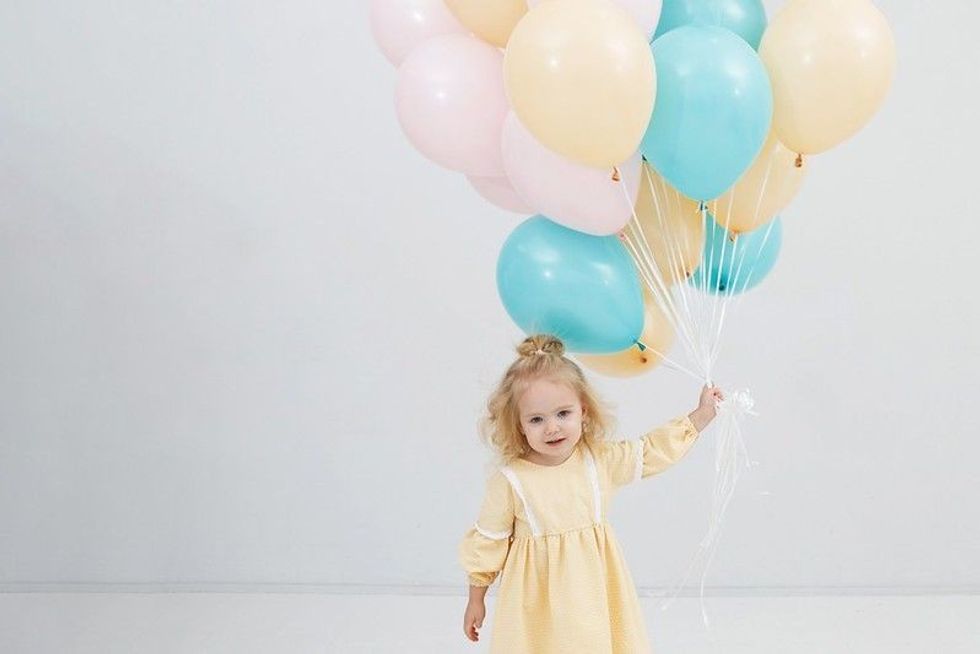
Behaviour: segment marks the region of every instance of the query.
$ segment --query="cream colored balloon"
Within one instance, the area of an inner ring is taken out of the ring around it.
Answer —
[[[523,124],[542,144],[574,161],[597,167],[612,167],[630,158],[636,150],[651,118],[656,90],[655,66],[647,40],[629,13],[607,0],[549,0],[533,7],[515,28],[507,47],[504,65],[505,82],[512,106]]]
[[[738,233],[750,231],[771,220],[795,197],[802,183],[807,166],[802,157],[797,167],[797,155],[780,143],[774,132],[770,133],[760,153],[750,167],[726,193],[708,203],[708,207],[719,225],[728,227],[728,231]]]
[[[484,40],[501,48],[505,47],[514,28],[527,11],[526,0],[444,0],[446,4],[459,22]]]
[[[759,54],[768,70],[773,88],[774,104],[774,127],[782,143],[795,152],[812,154],[824,151],[844,141],[858,131],[879,108],[891,84],[895,66],[895,47],[892,32],[883,14],[868,0],[789,0],[768,25],[759,48]]]
[[[683,195],[662,178],[648,163],[644,162],[639,191],[635,208],[638,227],[633,239],[641,249],[645,248],[651,255],[665,283],[669,285],[689,277],[700,264],[704,240],[704,220],[699,208],[699,203]],[[626,234],[630,237],[629,225]]]
[[[629,377],[638,375],[648,371],[660,364],[664,355],[668,352],[674,341],[674,332],[668,319],[650,294],[644,290],[644,328],[638,340],[643,343],[646,349],[641,349],[635,345],[617,353],[602,355],[575,355],[583,365],[600,374],[615,377]]]

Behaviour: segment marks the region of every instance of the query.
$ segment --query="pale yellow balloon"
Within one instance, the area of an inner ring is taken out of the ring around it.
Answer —
[[[501,48],[505,47],[514,28],[527,11],[526,0],[445,0],[445,3],[460,23],[484,40]]]
[[[645,350],[635,345],[627,349],[613,354],[597,355],[576,354],[580,362],[590,369],[601,374],[614,377],[630,377],[644,373],[659,365],[664,355],[668,352],[674,341],[674,332],[668,319],[649,293],[644,292],[644,307],[645,311],[644,328],[638,340],[644,345]]]
[[[664,282],[669,285],[688,278],[700,264],[704,240],[704,219],[699,209],[699,203],[685,196],[671,186],[644,161],[635,210],[636,227],[627,226],[625,235],[636,242],[639,249],[650,254]]]
[[[758,52],[768,70],[773,89],[775,130],[786,147],[798,153],[819,153],[841,143],[859,130],[879,108],[891,84],[895,66],[895,45],[891,30],[883,14],[869,0],[789,0],[767,26]]]
[[[750,167],[725,194],[708,203],[708,208],[719,225],[728,227],[728,231],[736,233],[751,231],[773,219],[796,195],[802,183],[807,166],[804,160],[780,143],[774,132],[770,133],[760,153]]]
[[[514,30],[505,53],[504,71],[506,87],[512,106],[523,124],[544,145],[572,160],[596,167],[611,167],[622,163],[634,154],[651,119],[656,89],[655,67],[648,42],[630,14],[607,0],[549,0],[532,8]]]

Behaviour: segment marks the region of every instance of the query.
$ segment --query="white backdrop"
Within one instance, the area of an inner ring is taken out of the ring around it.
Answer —
[[[522,218],[489,207],[460,177],[422,159],[403,138],[393,110],[394,73],[370,40],[366,2],[64,2],[39,1],[0,5],[0,581],[5,589],[128,584],[213,588],[223,584],[304,584],[331,588],[462,587],[455,546],[477,512],[487,456],[474,435],[480,407],[520,337],[497,299],[493,274],[498,248]],[[784,217],[784,247],[777,268],[728,322],[719,381],[752,388],[760,415],[746,426],[750,453],[758,462],[737,490],[708,585],[715,587],[806,589],[977,589],[980,584],[980,487],[976,376],[980,322],[974,279],[979,234],[972,195],[977,167],[976,4],[960,2],[934,6],[910,0],[880,3],[896,33],[900,63],[893,90],[873,123],[846,145],[812,160],[810,177]],[[712,477],[712,439],[708,433],[681,466],[622,495],[613,517],[639,586],[662,586],[676,581],[706,527]],[[623,437],[693,408],[697,384],[664,368],[634,381],[595,380],[618,409]]]

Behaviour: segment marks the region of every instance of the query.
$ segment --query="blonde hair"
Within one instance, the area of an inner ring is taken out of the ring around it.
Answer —
[[[528,336],[517,348],[518,357],[510,366],[487,401],[487,412],[481,421],[480,428],[482,437],[497,453],[506,464],[526,454],[531,449],[522,433],[517,402],[533,381],[540,379],[547,379],[565,383],[578,395],[584,414],[582,438],[590,447],[607,438],[613,428],[613,419],[605,404],[591,386],[578,365],[564,356],[564,344],[557,337],[546,334]]]

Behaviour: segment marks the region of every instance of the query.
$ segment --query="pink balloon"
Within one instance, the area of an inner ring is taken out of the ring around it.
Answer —
[[[486,200],[499,207],[512,212],[527,215],[535,212],[519,195],[506,177],[485,177],[467,176],[468,180],[477,192]]]
[[[515,190],[536,212],[570,228],[596,235],[605,235],[619,232],[632,216],[640,181],[641,159],[637,152],[619,167],[620,181],[612,180],[612,170],[595,168],[571,161],[542,145],[524,126],[512,111],[505,120],[502,137],[502,148],[506,173]]]
[[[660,16],[661,8],[661,0],[610,0],[615,4],[626,10],[635,20],[641,30],[648,38],[653,35]],[[544,0],[527,0],[528,8],[532,8]]]
[[[443,0],[372,0],[370,8],[370,23],[374,38],[388,60],[397,67],[415,47],[432,37],[447,34],[467,34],[468,32],[454,17]]]
[[[503,77],[503,55],[498,49],[471,36],[446,35],[431,38],[412,51],[399,68],[395,100],[398,118],[408,138],[419,151],[439,165],[468,175],[502,177],[504,173],[500,142],[502,128],[508,109]]]

